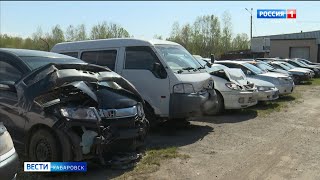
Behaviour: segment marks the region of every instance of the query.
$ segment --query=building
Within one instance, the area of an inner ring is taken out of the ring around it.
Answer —
[[[275,35],[265,36],[253,37],[251,44],[251,52],[263,52],[267,53],[269,57],[295,58],[302,58],[310,60],[314,62],[320,62],[320,30],[316,31],[306,32],[287,34]]]

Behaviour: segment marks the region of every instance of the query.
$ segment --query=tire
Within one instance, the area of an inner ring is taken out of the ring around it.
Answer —
[[[154,112],[154,111],[150,105],[146,104],[145,109],[144,107],[146,119],[149,121],[149,126],[152,127],[156,126],[159,122],[157,121],[157,117]]]
[[[208,115],[217,115],[221,114],[224,110],[224,101],[223,97],[220,92],[216,90],[217,99],[218,103],[216,107],[216,108],[209,110],[204,114]]]
[[[30,140],[29,151],[29,157],[31,161],[40,162],[57,162],[61,161],[61,155],[59,147],[60,147],[59,143],[57,139],[52,133],[45,129],[40,129],[33,134]]]

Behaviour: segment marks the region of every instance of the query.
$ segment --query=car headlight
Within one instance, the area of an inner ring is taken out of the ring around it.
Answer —
[[[180,84],[174,85],[173,90],[174,93],[193,93],[195,92],[192,84],[189,84],[184,83]]]
[[[60,111],[62,116],[67,117],[65,118],[76,119],[95,120],[97,120],[95,113],[92,108],[61,108]]]
[[[235,90],[241,90],[242,88],[238,85],[234,83],[227,83],[225,84],[226,86],[227,87],[230,89]]]
[[[140,117],[144,117],[145,115],[144,111],[143,106],[140,102],[138,105],[137,103],[137,115]]]
[[[263,86],[259,86],[257,87],[258,91],[267,91],[273,89],[270,87]]]

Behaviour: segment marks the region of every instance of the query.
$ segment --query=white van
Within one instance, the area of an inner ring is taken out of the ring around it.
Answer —
[[[159,40],[153,40],[149,41],[140,39],[123,38],[107,39],[60,43],[55,45],[51,51],[79,58],[89,63],[108,67],[122,76],[132,83],[140,93],[146,102],[147,106],[145,110],[149,119],[185,119],[193,115],[201,115],[198,113],[209,111],[217,106],[216,95],[213,89],[213,81],[210,76],[186,49],[174,42]]]

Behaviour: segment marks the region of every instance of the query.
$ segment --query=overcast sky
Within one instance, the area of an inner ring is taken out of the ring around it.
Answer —
[[[36,31],[37,27],[41,27],[44,32],[48,32],[54,25],[59,24],[64,31],[68,25],[72,25],[85,24],[87,29],[88,33],[92,26],[103,21],[117,23],[124,27],[132,35],[136,37],[151,38],[156,34],[169,37],[173,22],[178,21],[180,25],[193,22],[197,16],[213,14],[220,17],[224,11],[229,11],[232,16],[233,34],[242,33],[250,34],[250,15],[244,8],[253,8],[253,36],[267,35],[305,31],[320,30],[320,2],[280,2],[276,1],[266,2],[244,2],[226,2],[213,1],[197,2],[181,2],[183,1],[171,2],[166,1],[160,2],[135,1],[127,2],[83,2],[85,1],[77,2],[52,2],[17,2],[1,1],[0,4],[0,33],[20,36],[25,37],[29,36]],[[297,20],[281,19],[277,20],[265,19],[257,19],[256,15],[257,9],[297,9]]]

